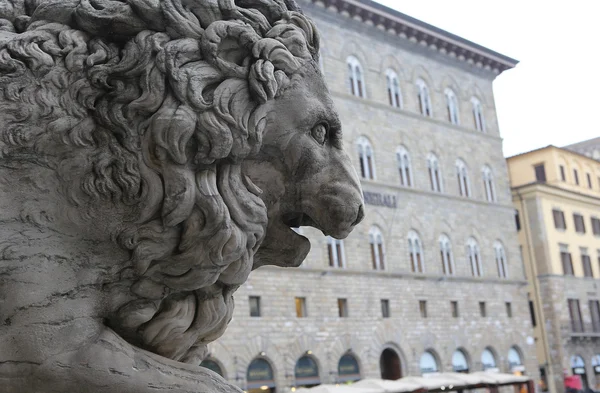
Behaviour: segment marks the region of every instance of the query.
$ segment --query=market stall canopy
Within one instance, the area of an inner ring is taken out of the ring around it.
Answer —
[[[407,381],[403,381],[403,379],[397,380],[366,379],[356,382],[350,386],[356,387],[372,389],[378,389],[378,392],[406,393],[410,392],[414,392],[425,388],[424,386],[417,383]]]
[[[353,383],[353,385],[340,385],[321,385],[311,388],[304,388],[296,389],[294,393],[384,393],[385,391],[381,389],[375,389],[364,387],[355,387]]]
[[[390,380],[374,379],[365,379],[349,385],[321,385],[308,389],[297,389],[295,393],[412,393],[422,391],[447,391],[460,389],[473,388],[484,386],[494,386],[526,383],[531,379],[525,376],[484,371],[472,373],[459,373],[451,372],[427,374],[421,377],[413,376],[405,377],[394,381]]]

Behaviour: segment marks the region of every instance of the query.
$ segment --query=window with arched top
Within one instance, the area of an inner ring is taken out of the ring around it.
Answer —
[[[481,258],[479,246],[476,240],[471,236],[467,241],[467,256],[468,262],[471,268],[472,275],[476,277],[480,277],[483,275]]]
[[[416,84],[418,91],[418,97],[420,108],[421,114],[428,117],[432,117],[432,106],[431,102],[430,93],[427,84],[421,79],[417,79]]]
[[[455,372],[468,373],[469,369],[469,366],[467,356],[463,350],[459,349],[455,350],[452,356],[452,361],[453,371]]]
[[[329,261],[329,267],[344,268],[345,264],[344,247],[343,240],[337,239],[332,238],[331,236],[327,236],[327,242]]]
[[[446,99],[446,104],[448,119],[450,123],[457,125],[459,124],[459,112],[458,101],[456,96],[453,90],[447,87],[444,92]]]
[[[350,90],[351,94],[358,97],[365,98],[366,96],[365,92],[364,75],[362,67],[360,63],[356,57],[352,56],[347,58],[347,62],[349,78],[349,82]]]
[[[439,192],[443,191],[441,171],[438,158],[434,153],[429,153],[427,157],[428,170],[429,174],[431,187],[432,191]]]
[[[482,352],[481,359],[481,361],[484,372],[486,370],[495,370],[497,369],[497,365],[496,358],[494,354],[491,349],[487,348]]]
[[[246,377],[247,384],[246,386],[248,390],[259,389],[264,390],[275,388],[274,372],[270,362],[263,358],[255,358],[249,365],[247,370]]]
[[[485,132],[485,120],[482,106],[480,101],[476,98],[472,96],[471,100],[473,112],[474,122],[475,129],[478,131]]]
[[[487,202],[496,202],[496,194],[493,175],[491,168],[486,164],[482,169],[482,175]]]
[[[209,358],[210,359],[205,359],[201,362],[200,366],[208,369],[218,374],[224,378],[224,374],[222,368],[218,362],[214,360]]]
[[[411,264],[411,271],[418,273],[424,273],[424,264],[422,243],[420,238],[418,234],[412,229],[408,234],[407,238],[408,240],[408,246],[409,256]]]
[[[508,360],[509,368],[510,372],[523,371],[523,364],[520,352],[517,348],[513,347],[511,347],[508,352]]]
[[[436,356],[430,351],[425,351],[422,355],[420,359],[420,370],[422,374],[436,373],[439,372],[439,365]]]
[[[375,175],[374,156],[372,147],[369,141],[366,137],[362,136],[357,141],[357,146],[359,157],[359,161],[361,172],[361,176],[366,179],[375,179]]]
[[[381,231],[375,226],[370,229],[369,234],[369,239],[371,251],[372,261],[372,265],[374,270],[385,270],[385,260],[383,238]]]
[[[507,269],[507,260],[505,250],[501,242],[497,240],[494,244],[495,259],[496,261],[498,272],[498,276],[501,278],[507,278],[508,274]]]
[[[403,186],[412,187],[412,176],[411,163],[409,154],[407,150],[404,146],[400,146],[396,151],[396,156],[400,178],[400,184]]]
[[[448,275],[454,275],[455,271],[452,250],[451,244],[450,240],[448,236],[444,234],[442,234],[439,239],[439,243],[441,259],[442,267],[443,274]]]
[[[386,69],[386,77],[388,97],[390,105],[397,108],[402,108],[402,98],[400,88],[399,80],[397,75],[392,69]]]
[[[299,358],[296,363],[294,372],[295,386],[309,388],[320,384],[321,383],[318,366],[316,360],[311,356],[306,355]]]
[[[460,159],[456,159],[456,167],[457,177],[459,189],[459,193],[461,196],[470,197],[471,195],[470,188],[470,184],[467,167],[464,161]]]

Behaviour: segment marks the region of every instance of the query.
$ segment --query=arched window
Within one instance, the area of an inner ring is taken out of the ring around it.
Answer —
[[[350,353],[345,353],[340,359],[338,365],[338,381],[343,383],[347,382],[360,380],[360,368],[357,360],[355,356]]]
[[[510,372],[524,371],[523,363],[521,357],[519,350],[514,347],[511,347],[508,352],[508,360],[509,368]]]
[[[491,168],[487,165],[485,165],[482,170],[482,174],[484,186],[486,194],[486,198],[488,202],[496,202],[496,195],[494,182]]]
[[[347,57],[347,62],[349,77],[350,90],[351,94],[358,97],[364,98],[366,97],[365,93],[363,72],[362,67],[359,62],[354,56]]]
[[[469,371],[469,367],[467,357],[464,351],[460,349],[456,349],[458,350],[455,350],[452,356],[452,361],[453,371],[456,372],[468,373]]]
[[[483,108],[480,102],[477,98],[473,97],[471,99],[473,110],[473,112],[475,129],[478,131],[485,132],[485,121],[483,112]]]
[[[487,348],[482,352],[481,359],[482,366],[484,371],[487,370],[497,370],[497,367],[496,358],[494,354],[491,349]]]
[[[427,351],[422,354],[420,361],[420,369],[422,374],[435,373],[439,372],[439,367],[438,362],[435,355],[431,351]]]
[[[391,106],[398,108],[402,108],[402,100],[399,82],[398,78],[396,73],[389,68],[386,72],[387,89],[389,102]]]
[[[411,264],[411,268],[412,272],[420,273],[424,273],[424,265],[422,244],[418,234],[412,230],[408,234],[408,247],[410,260]]]
[[[457,158],[456,164],[457,178],[458,180],[459,192],[461,196],[469,197],[471,196],[470,189],[470,184],[468,176],[468,173],[466,165],[463,160]]]
[[[345,261],[343,240],[335,239],[328,235],[327,239],[329,262],[329,267],[344,268],[345,266]]]
[[[439,239],[440,252],[443,271],[444,275],[454,275],[455,271],[452,251],[451,244],[450,240],[446,234],[442,234]]]
[[[396,151],[396,155],[398,166],[400,178],[400,185],[409,187],[412,186],[412,173],[409,153],[404,146],[400,146]]]
[[[385,259],[383,241],[383,237],[380,230],[376,227],[372,227],[369,232],[369,239],[371,250],[372,262],[374,270],[385,270],[385,265],[384,261]]]
[[[214,360],[210,359],[206,359],[201,362],[200,366],[208,369],[218,374],[223,377],[224,377],[224,375],[221,366]]]
[[[306,355],[299,358],[296,363],[294,377],[295,375],[295,383],[296,387],[311,387],[321,384],[318,367],[316,361],[310,356]]]
[[[247,390],[251,391],[254,389],[260,389],[269,392],[274,392],[275,385],[273,369],[268,361],[262,358],[255,358],[248,367],[247,372]]]
[[[496,241],[494,244],[495,257],[498,271],[499,278],[507,278],[507,266],[505,249],[500,241]]]
[[[472,237],[467,240],[467,258],[471,268],[472,276],[479,277],[483,276],[481,259],[479,247],[477,241]]]
[[[436,155],[430,152],[427,157],[428,168],[430,180],[431,188],[434,191],[438,192],[442,192],[443,187],[442,186],[442,181],[441,171],[438,159]]]
[[[421,114],[428,117],[432,117],[432,107],[430,95],[429,90],[426,84],[422,79],[417,79],[416,83],[418,90],[418,96],[420,107]]]
[[[445,91],[446,103],[448,118],[449,122],[458,126],[459,122],[459,113],[458,102],[455,93],[451,89],[447,88]]]
[[[366,179],[375,179],[375,174],[374,159],[373,150],[369,141],[366,137],[362,136],[358,139],[357,144],[361,173],[362,177]]]

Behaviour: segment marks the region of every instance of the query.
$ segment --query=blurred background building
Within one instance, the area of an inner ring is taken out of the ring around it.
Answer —
[[[523,373],[537,377],[538,371],[524,272],[518,241],[507,171],[491,85],[496,76],[518,63],[513,59],[368,0],[298,1],[318,26],[322,37],[321,65],[343,124],[345,146],[362,180],[366,204],[366,218],[345,241],[328,238],[310,227],[298,230],[312,241],[312,250],[300,269],[259,268],[236,294],[236,310],[226,334],[210,347],[210,355],[204,364],[248,391],[287,391],[293,387],[327,383],[341,383],[367,377],[394,379],[404,376],[446,371],[466,372],[484,370]]]
[[[600,389],[600,294],[597,281],[600,277],[600,162],[593,159],[600,140],[596,139],[561,148],[549,146],[508,158],[508,164],[511,182],[513,202],[517,210],[519,226],[519,237],[530,285],[529,292],[538,358],[543,378],[548,384],[549,391],[561,391],[564,375],[580,375],[584,389],[588,387],[596,390]]]

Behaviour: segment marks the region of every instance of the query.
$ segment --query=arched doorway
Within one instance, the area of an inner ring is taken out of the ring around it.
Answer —
[[[338,382],[344,383],[347,382],[352,382],[360,380],[360,368],[357,360],[355,356],[351,353],[347,353],[341,357],[338,364]]]
[[[224,377],[224,375],[221,366],[215,361],[211,359],[206,359],[201,362],[200,366],[208,369],[218,374],[222,377]]]
[[[396,351],[390,348],[386,348],[382,353],[380,357],[380,362],[381,378],[385,380],[394,380],[398,379],[402,377],[400,357]]]
[[[571,363],[572,371],[573,375],[577,375],[581,378],[582,386],[584,391],[589,388],[588,380],[586,372],[585,362],[581,356],[576,355],[571,357]]]
[[[469,366],[468,362],[467,357],[464,351],[460,349],[456,349],[458,350],[455,350],[452,356],[452,363],[453,371],[455,372],[464,373],[468,373],[469,371]]]
[[[268,361],[262,358],[255,358],[248,367],[247,374],[247,393],[276,393],[273,369]]]
[[[318,367],[316,361],[310,356],[305,355],[298,359],[295,366],[295,387],[312,387],[321,384]]]

